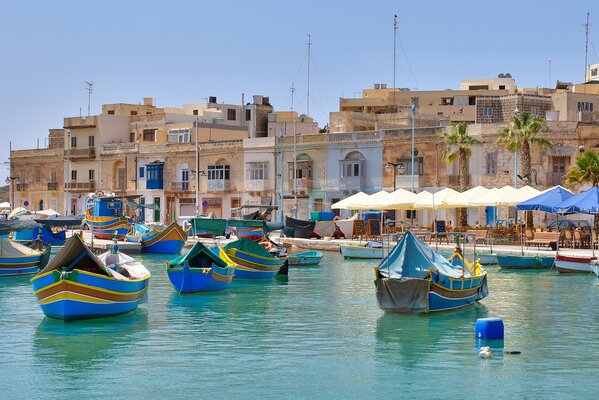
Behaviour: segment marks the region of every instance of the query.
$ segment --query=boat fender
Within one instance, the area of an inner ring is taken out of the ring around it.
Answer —
[[[94,194],[99,197],[100,196],[104,196],[104,192],[101,190],[97,190]]]

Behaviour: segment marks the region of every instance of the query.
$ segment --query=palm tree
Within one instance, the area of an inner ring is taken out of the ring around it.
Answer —
[[[565,176],[565,182],[566,186],[571,187],[576,184],[581,184],[590,183],[594,186],[598,186],[599,182],[599,153],[591,150],[588,150],[576,157],[574,164],[570,167]],[[594,220],[595,230],[599,229],[599,215],[595,215]]]
[[[537,135],[544,124],[544,120],[537,116],[532,116],[529,112],[524,112],[520,115],[516,115],[512,116],[510,126],[500,128],[497,142],[504,144],[509,151],[514,152],[519,151],[520,155],[520,175],[530,180],[532,170],[531,161],[531,144],[541,148],[552,148],[552,143],[548,140]],[[526,212],[526,226],[532,227],[533,221],[531,212]]]
[[[452,125],[450,133],[442,132],[443,143],[448,147],[441,152],[441,157],[452,163],[457,157],[459,165],[459,187],[462,192],[468,189],[469,182],[469,166],[468,161],[471,155],[471,147],[474,145],[483,145],[482,141],[469,135],[467,131],[468,127],[466,123],[460,123],[456,125]],[[467,226],[467,209],[460,209],[458,213],[459,215],[459,223],[461,227]]]

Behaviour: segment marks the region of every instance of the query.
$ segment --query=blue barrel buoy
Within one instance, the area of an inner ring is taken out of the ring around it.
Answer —
[[[475,331],[475,335],[477,339],[504,339],[504,327],[503,320],[499,318],[479,318],[476,322]]]

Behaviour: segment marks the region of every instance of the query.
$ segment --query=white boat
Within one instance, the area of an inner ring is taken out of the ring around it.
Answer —
[[[383,246],[381,242],[368,242],[364,245],[341,245],[340,250],[344,257],[345,258],[370,259],[383,259]]]
[[[587,273],[591,272],[591,265],[596,259],[596,257],[589,257],[564,255],[558,254],[555,259],[555,266],[558,272],[563,273]]]

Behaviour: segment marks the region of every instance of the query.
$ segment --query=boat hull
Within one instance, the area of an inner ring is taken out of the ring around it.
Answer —
[[[50,256],[50,246],[47,246],[45,250],[41,254],[17,256],[0,256],[0,277],[5,276],[10,276],[27,275],[36,273],[47,264]]]
[[[85,219],[86,223],[96,238],[109,240],[112,239],[114,233],[116,232],[117,239],[122,240],[124,239],[130,228],[130,221],[123,217],[92,216],[88,214]]]
[[[96,318],[122,314],[135,310],[145,294],[150,276],[143,279],[125,281],[80,270],[74,270],[70,272],[61,272],[57,270],[52,271],[36,276],[31,280],[34,292],[45,315],[50,318],[65,320]]]
[[[307,251],[309,252],[304,252],[292,254],[288,256],[288,262],[289,266],[314,266],[319,264],[323,256],[322,252],[314,251]]]
[[[557,255],[555,259],[555,266],[558,272],[563,273],[587,273],[592,272],[591,263],[596,260],[596,257],[583,257],[569,256]]]
[[[480,264],[485,265],[497,265],[498,263],[498,259],[496,255],[494,254],[477,254],[479,261],[480,259]]]
[[[537,257],[527,256],[505,255],[497,255],[497,260],[502,269],[548,269],[553,265],[554,259],[553,257]]]
[[[341,245],[340,250],[344,258],[370,259],[382,259],[384,253],[382,248],[372,248],[361,246]]]
[[[167,273],[170,280],[177,291],[182,294],[217,291],[225,290],[229,288],[235,274],[235,268],[221,268],[213,264],[211,268],[191,268],[186,265],[182,267],[167,267]]]
[[[183,248],[187,239],[187,234],[178,223],[174,222],[161,231],[153,231],[145,235],[141,235],[141,251],[145,253],[179,254]]]
[[[227,254],[234,263],[237,264],[237,269],[235,273],[235,279],[271,279],[275,277],[281,268],[287,261],[287,257],[277,257],[267,258],[258,256],[235,249],[228,249]]]

